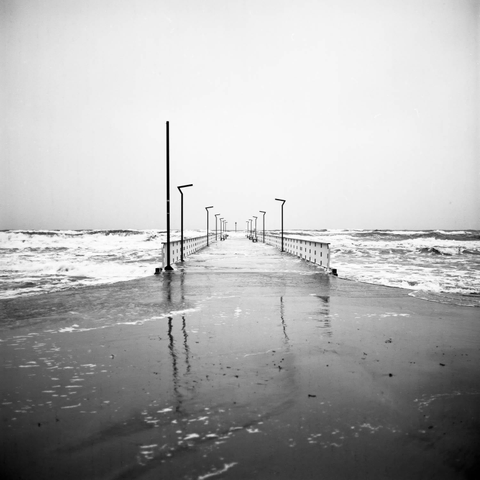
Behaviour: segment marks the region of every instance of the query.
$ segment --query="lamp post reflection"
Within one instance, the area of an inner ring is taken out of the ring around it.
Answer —
[[[286,327],[287,327],[284,316],[284,306],[283,297],[284,296],[280,297],[280,315],[284,337],[284,341],[287,346],[289,346],[289,336],[288,338]]]
[[[181,358],[184,357],[185,375],[189,375],[191,371],[190,354],[190,349],[188,343],[188,335],[186,325],[186,319],[185,315],[182,315],[182,320],[180,329],[183,340],[182,344],[183,346],[184,355],[180,356],[176,343],[174,333],[174,320],[172,316],[168,316],[168,328],[167,332],[168,340],[168,347],[169,355],[171,359],[172,369],[173,391],[176,402],[175,410],[179,413],[182,409],[182,406],[184,402],[184,396],[180,391],[182,380],[182,376],[180,372],[180,368]]]
[[[190,365],[190,350],[188,346],[188,335],[186,329],[186,321],[185,316],[182,316],[182,331],[184,340],[185,358],[187,367],[186,370],[186,374],[190,373],[191,366]]]
[[[181,412],[185,399],[185,393],[182,393],[185,381],[184,376],[189,375],[191,371],[190,350],[188,343],[189,339],[187,329],[187,320],[185,315],[182,315],[181,324],[172,314],[168,315],[167,330],[167,336],[168,346],[166,351],[171,363],[171,371],[173,386],[173,394],[175,401],[175,412]],[[177,310],[186,308],[185,299],[185,284],[186,274],[182,269],[180,275],[172,276],[165,276],[163,279],[163,301],[162,309],[171,312]],[[182,339],[179,341],[179,333]],[[183,367],[186,370],[182,373]],[[177,341],[174,339],[177,335]]]
[[[176,411],[180,412],[183,401],[181,394],[179,391],[179,384],[177,360],[177,354],[175,346],[175,341],[172,333],[173,325],[172,326],[173,317],[169,316],[168,319],[168,332],[169,344],[168,348],[172,361],[172,369],[173,387],[174,395],[177,400]]]

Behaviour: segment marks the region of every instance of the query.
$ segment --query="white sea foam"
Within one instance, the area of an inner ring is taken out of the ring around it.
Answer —
[[[218,469],[214,469],[204,475],[200,475],[197,480],[204,480],[211,477],[219,475],[226,472],[227,471],[231,468],[238,464],[238,462],[234,462],[230,463],[225,463],[223,467],[223,468]]]
[[[475,296],[480,294],[480,231],[458,231],[450,232],[438,231],[344,231],[336,232],[328,231],[319,233],[309,232],[316,239],[330,242],[332,251],[331,266],[338,269],[339,276],[347,279],[382,285],[405,288],[417,292],[427,292],[432,295],[457,294],[468,297],[457,301],[452,297],[447,299],[447,303],[461,303],[467,305],[480,306],[480,299]]]
[[[11,298],[17,296],[59,291],[80,286],[112,283],[151,275],[155,266],[161,265],[162,260],[161,255],[162,243],[165,239],[165,233],[153,230],[85,231],[20,231],[0,231],[0,298]],[[185,236],[196,236],[200,232],[186,231]],[[172,235],[172,240],[176,239],[176,235]]]

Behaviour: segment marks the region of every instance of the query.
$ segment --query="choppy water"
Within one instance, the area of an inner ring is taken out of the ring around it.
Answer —
[[[329,230],[325,231],[292,231],[285,234],[290,234],[313,237],[320,240],[331,243],[331,266],[338,269],[341,278],[388,286],[405,288],[411,290],[413,296],[427,300],[471,306],[480,306],[480,231],[473,230],[465,231],[443,231],[437,230],[413,231],[369,230]]]
[[[294,230],[285,234],[313,238],[331,243],[331,266],[338,269],[340,278],[409,289],[413,295],[428,300],[472,306],[480,306],[480,231],[400,231],[378,230]],[[152,275],[154,268],[161,265],[161,242],[165,240],[165,232],[156,230],[23,231],[0,231],[0,298],[5,298],[64,290],[89,285],[109,283]],[[186,232],[186,236],[194,236],[201,232]]]
[[[151,275],[155,266],[161,265],[161,243],[164,238],[163,232],[156,231],[120,230],[47,231],[6,231],[0,232],[0,298],[4,298],[48,292],[53,292],[82,286],[111,283]]]

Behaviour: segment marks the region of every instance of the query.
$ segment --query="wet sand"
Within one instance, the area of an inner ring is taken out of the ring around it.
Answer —
[[[106,286],[0,302],[2,376],[0,390],[2,431],[0,442],[2,478],[68,479],[205,479],[209,478],[242,479],[437,479],[478,478],[480,474],[480,315],[477,309],[426,302],[408,296],[408,291],[355,283],[324,275],[316,268],[270,247],[237,237],[224,241],[188,259],[184,267],[168,274]]]

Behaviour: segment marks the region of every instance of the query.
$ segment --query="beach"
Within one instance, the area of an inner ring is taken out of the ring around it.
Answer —
[[[189,479],[225,478],[232,479],[365,479],[438,479],[477,478],[480,474],[480,321],[478,308],[429,302],[410,296],[408,290],[360,283],[326,275],[316,267],[261,243],[253,244],[239,235],[188,258],[184,265],[169,273],[145,278],[33,296],[0,300],[2,377],[1,388],[1,467],[5,478],[92,479],[168,478]]]

